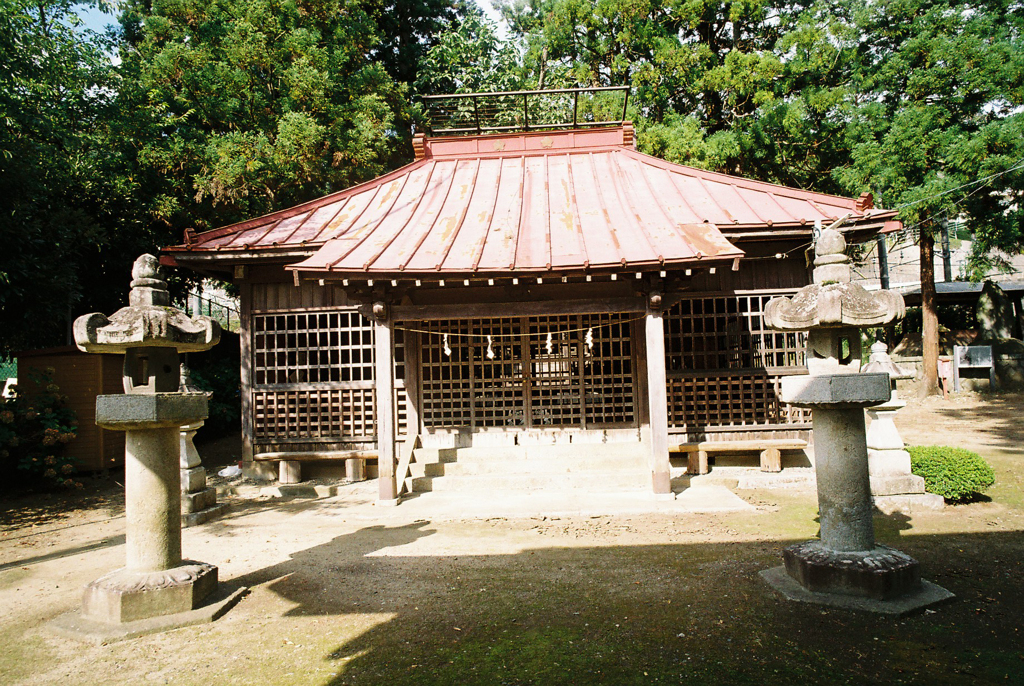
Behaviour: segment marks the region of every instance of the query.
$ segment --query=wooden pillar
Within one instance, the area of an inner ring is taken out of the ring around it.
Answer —
[[[664,322],[660,294],[652,293],[647,307],[645,319],[646,354],[648,405],[648,414],[650,425],[650,445],[649,464],[652,475],[653,492],[657,495],[672,495],[668,442],[667,389],[665,359]]]
[[[239,333],[240,355],[240,388],[241,410],[242,456],[244,466],[251,468],[253,464],[253,444],[254,432],[252,402],[253,387],[252,368],[252,325],[253,285],[250,280],[246,279],[239,282],[240,308],[240,322]]]
[[[376,399],[374,407],[376,424],[378,467],[379,500],[381,504],[397,504],[398,494],[395,474],[396,464],[396,433],[393,329],[393,322],[385,304],[374,303],[374,314],[375,373]]]

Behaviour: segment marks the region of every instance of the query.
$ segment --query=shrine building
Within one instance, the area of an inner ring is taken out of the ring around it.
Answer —
[[[622,121],[556,129],[414,137],[415,161],[380,178],[292,207],[204,233],[186,232],[184,243],[164,249],[162,262],[231,281],[240,287],[242,428],[245,467],[249,474],[275,475],[280,463],[312,473],[345,464],[351,475],[378,474],[381,500],[394,502],[405,491],[436,487],[461,456],[492,457],[506,475],[563,488],[562,473],[588,471],[619,486],[670,494],[670,452],[722,441],[739,446],[809,438],[809,413],[778,401],[779,377],[805,372],[803,335],[766,330],[761,314],[771,297],[791,294],[811,280],[807,252],[816,228],[839,223],[849,242],[863,241],[898,227],[894,212],[875,209],[870,195],[848,198],[800,190],[665,162],[636,151],[632,124]],[[528,459],[530,446],[563,446],[537,460]]]

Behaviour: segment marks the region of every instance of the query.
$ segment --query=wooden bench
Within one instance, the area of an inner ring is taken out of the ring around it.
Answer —
[[[253,455],[254,461],[275,461],[287,465],[283,468],[279,466],[280,480],[287,483],[298,483],[301,479],[301,461],[344,461],[346,470],[346,479],[351,482],[365,480],[366,464],[367,459],[377,459],[377,450],[368,450],[299,451],[258,453]],[[286,480],[285,474],[289,475]]]
[[[807,442],[799,439],[756,439],[754,440],[706,441],[670,445],[669,452],[687,453],[688,461],[687,470],[688,474],[708,474],[708,452],[739,452],[758,451],[760,455],[760,470],[766,472],[781,472],[781,451],[807,448]]]

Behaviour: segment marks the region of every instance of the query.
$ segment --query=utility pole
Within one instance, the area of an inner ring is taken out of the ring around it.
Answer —
[[[947,219],[943,219],[940,224],[941,238],[941,243],[944,277],[945,282],[952,282],[951,260],[950,245]]]
[[[881,289],[888,290],[890,286],[887,246],[884,235],[879,234],[876,238],[876,242],[878,259],[880,282]]]

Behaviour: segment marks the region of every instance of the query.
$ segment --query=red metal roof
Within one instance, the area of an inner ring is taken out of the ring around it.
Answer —
[[[855,222],[869,217],[857,200],[804,191],[668,163],[632,150],[632,127],[416,140],[417,161],[382,177],[299,206],[187,238],[187,244],[166,249],[169,253],[195,252],[246,253],[301,248],[319,250],[290,269],[370,274],[520,273],[628,268],[736,258],[743,255],[719,230],[753,230],[827,222],[851,213]],[[894,213],[874,210],[871,219],[886,219]]]

